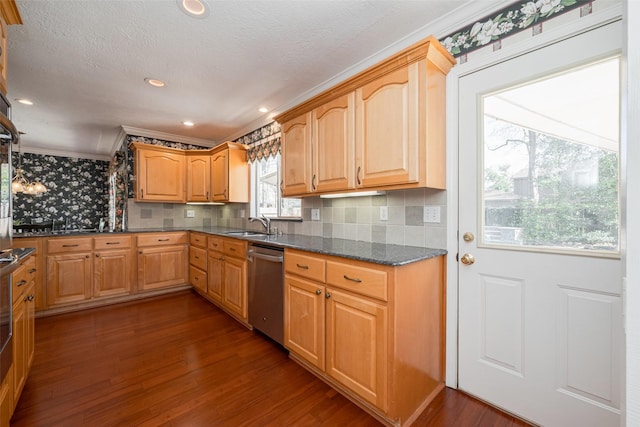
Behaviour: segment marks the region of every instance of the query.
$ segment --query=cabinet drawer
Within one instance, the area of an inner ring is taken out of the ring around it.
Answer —
[[[47,240],[47,253],[51,254],[54,253],[63,253],[79,251],[92,251],[92,242],[93,238],[89,237],[85,237],[83,238],[56,238]]]
[[[189,271],[189,281],[191,285],[205,293],[207,289],[207,274],[203,271],[193,266],[190,266]]]
[[[175,233],[170,232],[166,233],[157,233],[141,234],[137,236],[137,247],[156,246],[164,245],[187,244],[187,232],[181,232]]]
[[[191,246],[190,248],[189,255],[190,264],[202,270],[207,270],[207,255],[206,250]]]
[[[208,248],[209,250],[218,251],[222,252],[223,248],[223,239],[219,237],[215,237],[209,236],[208,239]]]
[[[207,247],[207,239],[206,235],[191,232],[190,235],[190,245],[205,248]]]
[[[11,302],[14,303],[21,297],[23,289],[26,289],[30,281],[29,279],[29,275],[27,272],[27,267],[24,265],[20,265],[12,274],[12,293],[13,297]]]
[[[286,250],[284,263],[285,271],[294,274],[320,282],[325,282],[325,260],[321,256],[309,254],[309,255],[297,252],[287,251]]]
[[[94,250],[115,249],[127,249],[131,248],[132,240],[132,236],[111,236],[107,237],[94,237]]]
[[[223,251],[226,255],[234,257],[245,258],[247,249],[247,242],[239,240],[233,239],[223,239]]]
[[[385,301],[387,301],[387,272],[373,267],[367,267],[352,265],[351,264],[328,260],[327,263],[327,284]]]

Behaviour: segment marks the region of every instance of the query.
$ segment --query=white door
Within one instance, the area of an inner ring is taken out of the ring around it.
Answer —
[[[621,27],[619,21],[460,78],[459,85],[459,388],[534,423],[547,426],[619,426],[622,365],[621,270],[619,255],[618,135],[619,117],[619,48],[621,44]]]

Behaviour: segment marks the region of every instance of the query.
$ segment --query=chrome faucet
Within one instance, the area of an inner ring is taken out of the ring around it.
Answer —
[[[271,229],[270,225],[271,219],[263,215],[260,216],[262,217],[249,217],[249,221],[252,222],[257,220],[258,221],[265,227],[267,235],[271,233]]]

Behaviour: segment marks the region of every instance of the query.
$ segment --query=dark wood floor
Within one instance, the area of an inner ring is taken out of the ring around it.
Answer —
[[[31,373],[12,420],[12,427],[66,426],[380,426],[377,421],[288,358],[287,353],[268,339],[247,329],[192,292],[187,291],[165,297],[44,318],[36,319],[35,359]],[[526,426],[523,422],[452,389],[445,389],[424,412],[414,426]]]

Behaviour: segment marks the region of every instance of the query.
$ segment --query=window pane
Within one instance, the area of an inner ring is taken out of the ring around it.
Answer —
[[[279,183],[280,154],[276,156],[257,161],[255,169],[256,173],[256,212],[258,216],[262,215],[270,217],[301,217],[301,199],[281,198]]]
[[[485,244],[513,245],[581,250],[619,251],[618,144],[619,60],[613,59],[495,94],[484,98],[484,179],[483,240]]]

